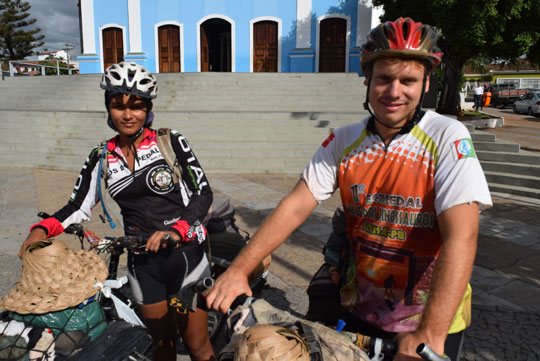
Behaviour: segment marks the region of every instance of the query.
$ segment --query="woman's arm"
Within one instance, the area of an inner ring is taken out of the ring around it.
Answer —
[[[98,171],[99,161],[99,146],[92,150],[79,175],[68,203],[50,217],[41,221],[30,228],[31,231],[23,243],[19,252],[20,257],[29,244],[52,237],[62,233],[66,227],[73,223],[78,223],[89,220],[91,215],[91,211],[97,202],[97,182],[102,181]]]

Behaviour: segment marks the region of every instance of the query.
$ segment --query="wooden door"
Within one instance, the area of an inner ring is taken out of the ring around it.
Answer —
[[[278,26],[277,22],[271,21],[262,21],[254,24],[253,33],[254,31],[253,42],[254,42],[253,47],[254,54],[253,55],[253,72],[278,72],[278,37],[277,39]]]
[[[202,72],[206,72],[210,71],[210,65],[209,67],[210,61],[209,46],[208,37],[204,26],[201,25],[200,29],[201,39],[201,70]]]
[[[179,33],[180,35],[179,27],[174,25],[167,25],[159,27],[158,31],[159,53],[159,71],[163,73],[170,72],[181,72],[180,53],[180,40]]]
[[[119,63],[124,60],[123,39],[122,29],[118,28],[107,28],[102,31],[103,47],[103,53],[104,68],[106,68],[113,64]]]
[[[330,18],[321,21],[320,26],[319,62],[319,72],[345,72],[346,56],[346,20],[339,18]]]

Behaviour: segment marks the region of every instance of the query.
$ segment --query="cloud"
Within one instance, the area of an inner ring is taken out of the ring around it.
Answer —
[[[30,13],[30,17],[37,20],[34,26],[41,28],[41,34],[45,35],[43,48],[50,50],[65,49],[67,43],[76,47],[69,52],[75,56],[81,53],[80,46],[79,16],[78,11],[78,0],[27,0],[31,6]]]

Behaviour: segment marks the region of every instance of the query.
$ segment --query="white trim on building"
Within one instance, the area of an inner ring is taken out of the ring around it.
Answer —
[[[312,5],[312,0],[297,0],[297,6],[296,39],[296,48],[311,48],[311,27]]]
[[[153,25],[154,27],[155,59],[155,73],[160,73],[159,66],[159,35],[158,31],[159,27],[166,25],[174,25],[179,27],[180,54],[180,63],[181,67],[180,71],[184,73],[184,43],[183,39],[184,37],[183,24],[179,22],[175,21],[163,21]]]
[[[324,20],[331,18],[340,18],[346,20],[346,39],[345,64],[345,68],[344,72],[349,72],[349,64],[350,42],[350,34],[351,30],[350,27],[351,21],[350,16],[346,15],[338,14],[327,14],[317,18],[316,31],[316,36],[315,67],[314,72],[319,72],[320,40],[320,23]]]
[[[201,72],[201,45],[200,28],[202,24],[206,21],[210,19],[217,18],[224,20],[230,23],[231,27],[231,72],[236,72],[235,63],[236,65],[235,41],[236,37],[235,30],[235,22],[229,17],[225,15],[219,14],[211,14],[202,18],[198,21],[196,25],[197,41],[197,72]]]
[[[254,24],[261,21],[272,21],[278,23],[277,38],[277,72],[281,72],[282,38],[282,19],[276,17],[270,16],[264,16],[258,17],[250,20],[250,34],[249,38],[250,44],[249,52],[250,56],[249,72],[253,72],[254,49],[253,46],[253,32]]]
[[[118,28],[122,29],[123,45],[123,56],[125,57],[127,53],[126,31],[126,27],[122,25],[114,23],[108,23],[110,24],[105,24],[99,27],[98,32],[99,30],[99,35],[100,57],[100,65],[101,73],[105,72],[104,71],[104,62],[103,41],[103,30],[104,30],[108,28]]]
[[[138,54],[142,53],[141,27],[140,1],[141,0],[128,0],[128,14],[129,36],[129,53],[134,54]]]
[[[82,55],[91,54],[96,54],[95,39],[94,26],[95,28],[94,18],[93,0],[80,0],[82,29],[83,44]]]

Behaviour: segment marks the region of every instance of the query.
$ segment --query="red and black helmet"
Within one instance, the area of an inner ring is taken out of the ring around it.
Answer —
[[[374,28],[368,33],[366,42],[362,45],[361,56],[361,65],[363,69],[370,63],[381,57],[395,56],[427,60],[431,65],[430,72],[441,63],[442,51],[436,46],[437,38],[437,34],[430,26],[415,21],[410,18],[400,18],[394,21],[388,21]]]

